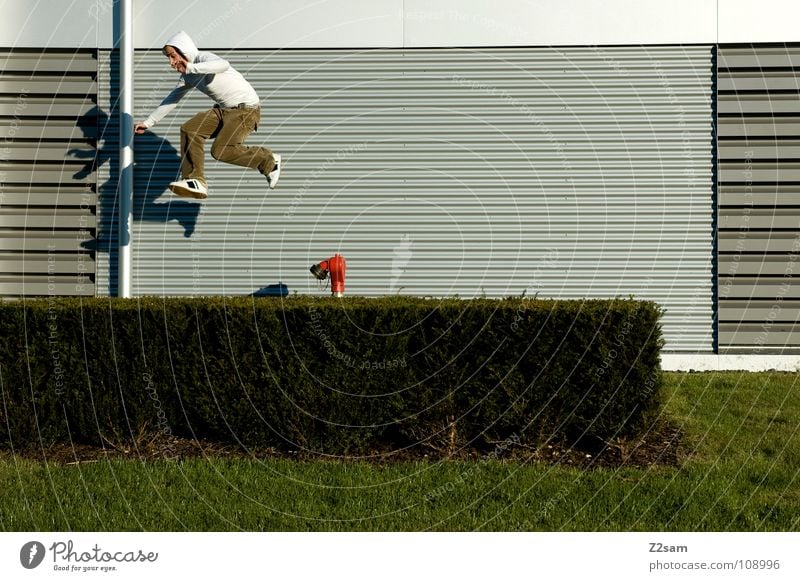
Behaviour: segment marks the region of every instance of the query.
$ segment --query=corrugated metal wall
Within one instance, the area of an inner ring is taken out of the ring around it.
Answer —
[[[800,45],[732,45],[720,47],[718,60],[719,192],[719,345],[722,352],[753,351],[795,352],[800,349],[800,285],[794,280],[800,272],[800,84],[796,71],[800,65]]]
[[[95,189],[97,60],[94,51],[0,49],[0,138],[4,139],[0,153],[0,296],[12,297],[44,295],[95,295],[94,280],[95,267],[93,241],[96,224],[97,195]]]
[[[710,351],[712,347],[712,68],[710,47],[585,48],[233,51],[219,50],[253,83],[264,101],[262,126],[249,142],[267,144],[285,157],[280,187],[270,192],[259,173],[206,160],[211,196],[204,204],[178,199],[165,190],[179,169],[179,124],[212,103],[196,91],[150,135],[137,138],[133,284],[135,295],[247,294],[280,280],[302,294],[318,292],[307,267],[340,251],[348,260],[347,293],[363,295],[405,294],[474,296],[531,295],[566,298],[634,296],[656,300],[664,306],[667,350]],[[136,115],[142,120],[178,79],[158,50],[136,55]],[[110,111],[117,70],[106,55],[101,60],[101,103]],[[100,175],[104,241],[111,235],[114,184],[104,185]],[[103,267],[99,293],[114,292],[114,255],[102,252],[99,259],[111,262],[111,279]],[[105,136],[116,140],[116,125]]]

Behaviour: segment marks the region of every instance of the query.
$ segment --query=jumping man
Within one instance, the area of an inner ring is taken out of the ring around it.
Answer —
[[[171,191],[180,196],[202,199],[208,196],[208,187],[204,174],[204,144],[209,137],[216,137],[210,151],[213,158],[226,163],[257,169],[266,177],[270,189],[276,187],[280,174],[281,157],[262,147],[244,146],[243,142],[251,132],[256,131],[260,118],[260,100],[252,85],[224,59],[211,52],[199,51],[190,37],[183,30],[168,40],[162,50],[172,68],[181,73],[180,81],[145,121],[134,124],[135,133],[141,134],[165,117],[194,86],[216,102],[213,108],[196,115],[181,126],[181,171],[183,179],[170,184]]]

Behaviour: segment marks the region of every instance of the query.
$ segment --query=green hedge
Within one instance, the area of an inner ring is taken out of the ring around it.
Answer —
[[[0,444],[19,448],[68,441],[94,443],[132,439],[143,430],[185,437],[340,454],[421,446],[450,451],[466,446],[490,446],[503,441],[538,443],[553,437],[572,438],[588,435],[605,439],[635,433],[658,407],[660,332],[660,309],[652,303],[632,300],[549,301],[520,299],[490,300],[391,298],[147,298],[137,299],[44,299],[0,304],[0,376],[3,394],[0,409]]]

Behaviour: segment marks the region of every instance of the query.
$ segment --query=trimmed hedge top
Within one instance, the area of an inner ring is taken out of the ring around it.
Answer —
[[[54,441],[96,441],[131,438],[145,427],[167,434],[262,446],[305,449],[328,454],[358,454],[375,448],[424,446],[448,451],[507,439],[534,444],[553,437],[597,436],[604,439],[635,432],[658,407],[660,332],[660,309],[652,303],[632,300],[559,301],[519,299],[321,298],[154,298],[133,299],[46,299],[0,304],[0,377],[2,384],[0,443],[17,447],[46,445]]]

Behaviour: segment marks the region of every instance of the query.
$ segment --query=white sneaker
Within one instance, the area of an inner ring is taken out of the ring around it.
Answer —
[[[281,164],[281,154],[273,154],[274,159],[276,164],[273,170],[267,175],[267,179],[268,183],[270,189],[274,189],[278,181],[280,176]]]
[[[178,196],[199,199],[204,199],[208,197],[208,190],[206,184],[201,180],[194,178],[180,180],[169,184],[169,189]]]

